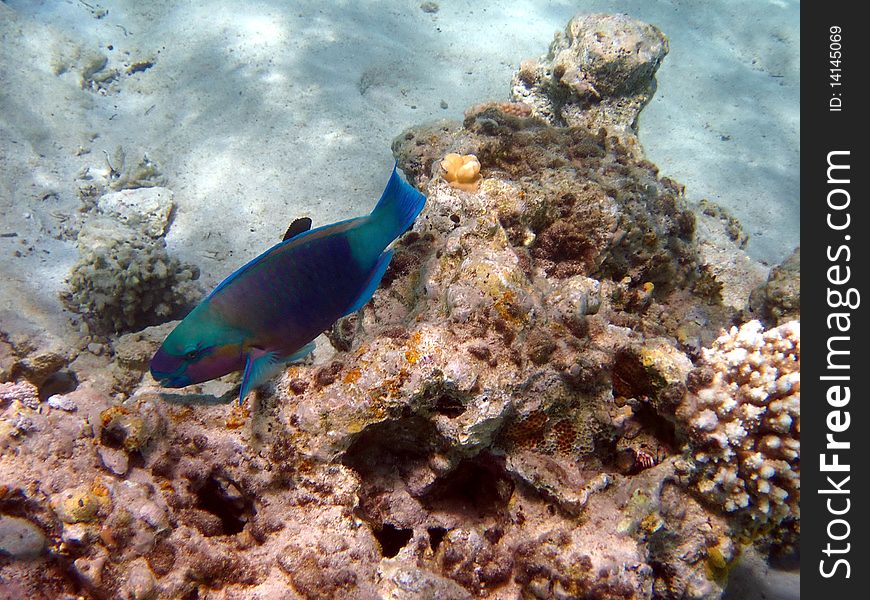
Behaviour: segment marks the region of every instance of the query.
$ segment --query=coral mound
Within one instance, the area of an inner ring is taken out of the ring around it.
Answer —
[[[655,92],[655,73],[669,50],[667,38],[655,27],[624,15],[593,14],[574,16],[561,34],[557,34],[546,56],[536,61],[523,61],[512,82],[512,99],[532,105],[534,114],[555,125],[606,125],[616,132],[636,130],[637,116]]]
[[[719,338],[710,349],[705,349],[697,367],[689,376],[690,391],[675,413],[689,438],[694,486],[706,500],[717,503],[726,511],[746,518],[751,529],[799,518],[800,482],[800,325],[796,320],[766,331],[758,321],[751,321]]]
[[[74,266],[67,282],[68,290],[63,298],[69,309],[81,314],[98,333],[127,331],[154,323],[155,318],[167,318],[180,308],[188,305],[201,294],[194,282],[199,276],[198,268],[182,264],[168,253],[164,237],[174,205],[171,191],[165,188],[139,188],[104,195],[78,235],[79,260]]]

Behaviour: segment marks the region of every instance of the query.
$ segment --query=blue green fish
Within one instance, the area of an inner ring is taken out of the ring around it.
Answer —
[[[287,363],[301,359],[314,349],[314,339],[341,317],[359,310],[372,298],[394,253],[386,248],[411,226],[425,204],[425,197],[401,179],[395,167],[379,202],[369,215],[298,233],[276,245],[236,271],[215,288],[168,336],[152,359],[150,366],[152,376],[166,387],[177,388],[213,379],[235,371],[244,370],[239,399],[241,404],[249,392],[266,381]]]

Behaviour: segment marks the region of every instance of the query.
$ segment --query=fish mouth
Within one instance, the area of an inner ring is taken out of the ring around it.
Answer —
[[[161,387],[177,388],[186,386],[191,384],[190,378],[186,375],[175,372],[169,373],[152,370],[151,369],[151,374],[154,379],[158,381]],[[180,371],[181,369],[176,370]]]
[[[183,387],[191,383],[191,379],[185,372],[187,365],[183,362],[178,363],[177,359],[169,355],[160,347],[152,359],[150,371],[153,378],[159,382],[162,387],[170,387],[172,388]]]
[[[184,387],[191,384],[190,378],[184,375],[176,376],[169,374],[158,374],[152,372],[152,376],[158,381],[161,387],[176,388]]]

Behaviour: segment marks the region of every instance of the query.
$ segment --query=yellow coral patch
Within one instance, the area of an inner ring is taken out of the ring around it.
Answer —
[[[361,370],[358,368],[352,368],[344,375],[343,382],[346,384],[352,384],[357,382],[361,376]]]
[[[227,429],[236,429],[242,427],[245,423],[250,413],[246,405],[238,405],[234,404],[232,409],[226,420],[226,425]]]
[[[418,347],[421,341],[422,335],[420,331],[415,331],[410,337],[408,341],[408,349],[405,353],[405,360],[412,365],[416,364],[422,357]]]
[[[452,187],[466,191],[476,191],[480,181],[480,163],[475,155],[461,155],[454,153],[448,153],[441,162],[441,167],[445,180],[449,182]]]

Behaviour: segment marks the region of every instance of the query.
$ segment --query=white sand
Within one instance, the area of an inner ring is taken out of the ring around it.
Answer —
[[[145,154],[158,164],[179,205],[168,240],[178,257],[201,266],[207,288],[276,241],[293,218],[310,214],[317,225],[367,212],[374,204],[393,164],[389,142],[405,127],[438,118],[460,118],[465,107],[486,99],[507,99],[510,77],[521,60],[544,54],[553,34],[577,12],[626,12],[659,26],[670,38],[671,50],[658,74],[659,90],[641,117],[641,138],[650,157],[665,174],[686,184],[689,199],[709,198],[732,209],[752,236],[749,251],[758,259],[777,263],[798,244],[799,4],[795,1],[722,0],[714,2],[669,1],[509,2],[443,0],[437,13],[422,12],[419,1],[262,1],[7,0],[0,9],[0,234],[18,233],[18,238],[0,237],[0,325],[9,330],[10,311],[50,329],[65,322],[56,296],[76,255],[73,240],[57,240],[62,222],[79,208],[77,175],[84,167],[106,170],[105,155],[121,145],[134,163]],[[122,73],[104,93],[81,89],[81,69],[101,53]],[[141,61],[153,61],[153,67],[127,76],[123,70]]]

